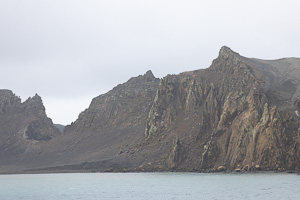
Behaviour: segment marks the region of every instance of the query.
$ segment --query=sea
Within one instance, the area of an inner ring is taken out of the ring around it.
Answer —
[[[168,173],[72,173],[50,174],[30,174],[0,175],[0,199],[3,200],[112,200],[116,199],[125,200],[165,200],[216,199],[226,200],[239,199],[261,199],[265,200],[288,199],[295,200],[300,199],[300,176],[295,174],[279,173],[173,173]]]

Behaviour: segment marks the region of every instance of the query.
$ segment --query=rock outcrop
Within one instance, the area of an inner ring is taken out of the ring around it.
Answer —
[[[264,170],[291,169],[300,169],[299,144],[299,129],[300,121],[297,114],[299,109],[299,76],[295,76],[300,70],[300,59],[282,59],[278,61],[263,61],[243,57],[224,46],[220,51],[218,58],[214,60],[210,68],[176,75],[169,75],[161,80],[157,93],[146,124],[145,132],[148,142],[143,148],[149,147],[155,149],[165,147],[160,156],[150,160],[154,169],[160,169],[162,164],[168,162],[168,149],[172,148],[167,141],[175,137],[179,139],[182,147],[186,149],[184,159],[173,165],[172,170],[176,165],[176,170],[188,171],[197,170],[217,170],[221,165],[231,170],[241,167],[248,170],[255,170],[257,165]],[[153,150],[147,157],[154,158]],[[291,69],[281,69],[288,65]],[[163,167],[168,170],[168,164]]]
[[[39,141],[44,140],[48,140],[59,135],[59,131],[53,126],[52,120],[47,117],[45,112],[45,108],[43,105],[41,97],[37,95],[37,94],[33,97],[28,98],[25,102],[21,103],[21,99],[8,90],[0,90],[0,121],[1,127],[0,134],[3,138],[5,136],[10,137],[13,135],[17,137],[21,137],[28,140],[34,140]]]
[[[93,99],[88,109],[87,109],[81,113],[76,121],[70,125],[65,127],[65,132],[90,132],[103,131],[107,130],[111,131],[115,129],[125,129],[129,127],[134,127],[142,125],[144,126],[145,121],[153,100],[156,89],[160,79],[155,78],[151,71],[149,71],[145,74],[132,78],[123,84],[120,84],[107,93],[99,96]]]
[[[40,144],[50,140],[60,135],[60,131],[53,126],[52,120],[47,117],[45,111],[41,98],[37,95],[28,99],[22,103],[20,98],[15,95],[9,90],[0,90],[0,169],[8,170],[12,170],[15,168],[22,167],[20,162],[32,154],[33,151],[36,156],[36,151],[40,148]],[[33,166],[35,165],[34,160],[28,160],[27,164]]]
[[[137,77],[132,78],[125,83],[117,86],[107,93],[94,98],[88,108],[80,114],[77,120],[64,128],[64,133],[57,137],[59,133],[53,126],[51,120],[47,118],[39,96],[35,96],[22,103],[19,98],[14,95],[9,91],[1,91],[0,99],[1,151],[2,159],[9,152],[15,152],[15,155],[27,155],[19,163],[25,166],[21,169],[31,169],[67,171],[77,170],[108,171],[226,171],[289,170],[300,170],[300,58],[287,58],[271,61],[246,58],[226,47],[222,47],[217,58],[213,62],[209,68],[173,75],[168,75],[161,79],[155,78],[151,71]],[[8,162],[10,166],[16,166],[16,159]],[[16,139],[7,136],[17,135]]]
[[[63,164],[75,169],[79,168],[84,165],[87,169],[89,166],[98,167],[96,170],[106,170],[112,168],[120,170],[120,169],[129,167],[134,160],[126,159],[130,153],[129,148],[133,143],[143,139],[144,137],[145,123],[154,98],[157,87],[159,83],[159,79],[154,77],[150,70],[143,75],[131,78],[126,83],[120,84],[107,93],[94,98],[89,107],[80,114],[77,120],[70,125],[66,126],[62,136],[51,141],[45,145],[44,149],[47,165],[52,165],[55,163]]]

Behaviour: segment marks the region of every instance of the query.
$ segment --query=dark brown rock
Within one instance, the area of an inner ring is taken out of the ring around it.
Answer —
[[[275,170],[279,168],[298,169],[300,164],[299,157],[299,136],[298,132],[299,122],[297,115],[298,104],[299,76],[292,75],[290,71],[296,74],[300,71],[300,59],[286,59],[272,62],[245,58],[224,46],[220,51],[219,57],[214,60],[210,68],[176,75],[169,75],[161,80],[157,93],[146,124],[145,135],[155,144],[151,144],[153,151],[160,146],[165,146],[165,154],[160,152],[160,158],[156,158],[149,153],[147,157],[153,158],[152,162],[161,162],[168,157],[168,147],[162,143],[166,140],[156,140],[162,137],[170,139],[176,135],[180,140],[182,145],[188,148],[185,154],[184,159],[175,165],[177,170],[189,170],[196,169],[201,170],[217,168],[226,164],[232,171],[238,166],[249,166],[249,169],[258,169],[254,166],[260,165],[260,169]],[[289,70],[283,69],[290,61],[292,63]]]
[[[0,90],[0,161],[1,169],[5,171],[14,170],[15,167],[19,168],[23,167],[20,161],[24,160],[34,152],[39,151],[40,143],[50,140],[60,135],[60,131],[53,126],[52,120],[47,117],[45,111],[41,98],[37,95],[26,100],[25,102],[21,103],[21,99],[8,90]],[[26,164],[34,166],[35,164],[34,160],[29,159]]]
[[[132,78],[125,83],[117,86],[107,93],[99,96],[93,99],[88,109],[82,112],[74,123],[69,126],[65,127],[65,132],[80,132],[99,131],[119,129],[124,129],[130,127],[135,127],[145,123],[146,118],[152,103],[159,80],[153,76],[152,72],[148,71],[145,75],[141,75],[137,77]]]
[[[59,135],[59,131],[54,126],[51,119],[46,116],[45,109],[42,102],[41,97],[36,94],[34,97],[28,99],[23,103],[21,103],[21,99],[8,90],[0,90],[0,124],[1,128],[0,132],[0,136],[13,137],[11,136],[22,137],[25,139],[34,140],[48,140],[54,137]]]
[[[159,83],[159,79],[154,77],[150,70],[144,74],[130,79],[126,83],[120,84],[107,93],[94,98],[88,108],[80,114],[77,120],[70,125],[65,127],[62,136],[46,143],[42,148],[43,157],[36,168],[53,167],[50,169],[62,169],[61,165],[65,171],[68,167],[72,170],[77,170],[84,166],[97,171],[104,171],[111,168],[115,171],[123,170],[132,164],[130,163],[141,162],[127,157],[132,157],[132,152],[129,147],[134,143],[144,138],[145,123],[151,106],[154,99],[156,90]]]
[[[29,163],[25,168],[43,168],[49,170],[135,171],[221,171],[300,170],[300,59],[294,58],[288,58],[270,61],[242,57],[227,47],[222,47],[217,57],[209,68],[173,75],[168,75],[160,80],[155,78],[150,71],[145,74],[131,79],[127,82],[119,85],[107,93],[93,99],[88,109],[82,112],[76,121],[64,129],[64,135],[55,138],[50,134],[39,134],[44,127],[38,118],[25,122],[26,126],[16,126],[16,130],[23,130],[22,135],[28,141],[42,140],[35,145],[22,163]],[[19,109],[20,99],[8,93],[0,97],[0,115],[12,116],[12,110]],[[40,101],[38,96],[28,100],[21,110],[33,116],[44,116],[44,108],[35,103]],[[13,122],[12,118],[4,117],[3,127],[11,127]],[[5,146],[1,148],[22,152],[17,144],[11,147]],[[47,136],[53,138],[49,141]],[[30,164],[35,159],[34,165]]]

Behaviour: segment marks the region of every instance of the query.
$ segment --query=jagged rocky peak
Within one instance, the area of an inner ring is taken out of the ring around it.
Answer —
[[[5,90],[0,90],[0,102],[3,106],[5,103],[5,106],[13,106],[11,105],[26,107],[36,107],[44,109],[43,103],[41,97],[37,94],[34,95],[36,96],[30,97],[24,102],[22,104],[21,101],[20,97],[16,96],[12,91],[4,89]]]
[[[23,103],[27,102],[25,103],[29,104],[42,105],[43,104],[42,99],[38,94],[36,94],[32,97],[30,97]]]
[[[218,57],[213,61],[212,66],[213,66],[215,62],[224,62],[228,61],[231,62],[235,62],[235,65],[239,59],[240,62],[240,58],[241,56],[237,53],[232,50],[229,47],[225,46],[224,46],[220,49]],[[229,67],[228,64],[227,67]]]
[[[149,70],[143,75],[138,75],[140,76],[130,78],[126,83],[127,85],[127,83],[130,84],[139,84],[145,82],[150,82],[158,80],[156,79],[151,70]],[[122,85],[124,84],[119,84]]]
[[[19,97],[18,97],[10,90],[4,89],[0,89],[0,102],[9,101],[19,99],[19,101],[21,101]]]
[[[149,69],[145,74],[130,78],[126,83],[120,84],[105,94],[103,94],[93,99],[88,109],[81,113],[76,121],[71,125],[66,127],[64,131],[66,132],[79,131],[92,131],[106,129],[109,127],[112,129],[118,129],[131,125],[134,127],[144,124],[152,102],[154,98],[156,89],[159,83],[159,79],[154,77],[153,73]]]
[[[24,105],[26,105],[28,107],[33,107],[38,108],[44,110],[45,110],[45,108],[43,104],[42,98],[37,94],[36,93],[33,97],[29,97],[24,103]]]
[[[37,94],[36,94],[32,97],[30,97],[25,101],[21,104],[21,106],[25,112],[32,115],[39,116],[43,118],[47,118],[45,110],[46,110],[43,103],[42,98]]]
[[[222,47],[220,55],[208,69],[193,72],[183,73],[176,75],[168,75],[161,79],[160,83],[154,103],[150,111],[146,126],[145,134],[148,136],[158,132],[162,128],[168,126],[175,121],[177,115],[181,115],[186,112],[195,111],[203,108],[205,102],[205,111],[209,116],[216,112],[220,112],[222,108],[222,104],[226,98],[241,98],[245,99],[251,89],[255,88],[258,92],[261,88],[259,82],[252,68],[242,61],[237,54],[227,47]],[[228,56],[230,54],[230,59],[224,59],[224,56]],[[219,114],[216,113],[215,119],[220,118]],[[208,106],[211,110],[207,110]]]
[[[14,95],[11,90],[3,89],[0,90],[1,99],[3,97],[10,96],[14,96]]]
[[[169,75],[161,80],[154,102],[147,119],[145,131],[146,137],[155,140],[159,138],[173,138],[178,136],[182,147],[190,149],[185,156],[186,160],[176,163],[177,169],[188,169],[192,166],[203,169],[217,169],[222,166],[232,170],[239,167],[246,169],[262,168],[263,169],[300,168],[300,162],[295,164],[292,160],[299,160],[299,152],[298,131],[300,123],[297,113],[298,103],[291,104],[283,101],[277,101],[278,96],[282,96],[278,90],[266,90],[264,78],[275,75],[281,78],[286,78],[278,72],[274,66],[268,65],[274,71],[260,70],[264,65],[239,55],[227,47],[222,47],[219,55],[208,69],[198,71],[194,73],[183,73],[179,75]],[[297,79],[290,76],[289,80],[299,86]],[[293,112],[289,112],[290,104],[295,107]],[[287,97],[288,90],[284,90]],[[277,66],[282,64],[276,61]],[[298,68],[292,72],[297,73]]]
[[[249,66],[246,67],[242,56],[230,49],[229,47],[223,46],[220,50],[217,58],[213,60],[212,64],[209,68],[209,69],[214,70],[220,70],[224,72],[228,72],[232,73],[234,69],[239,68],[245,68],[245,67],[249,69]]]
[[[8,107],[14,104],[19,104],[21,103],[21,99],[15,95],[14,95],[12,91],[4,89],[0,90],[0,114],[4,112],[6,109]]]
[[[146,81],[152,81],[156,79],[151,70],[149,70],[145,73],[144,77],[145,76]]]
[[[226,46],[225,46],[221,47],[221,48],[219,52],[219,56],[224,56],[235,55],[239,55],[237,53],[232,50],[230,50],[232,49]]]
[[[40,102],[38,103],[42,102],[42,98],[36,93],[33,97],[29,98],[31,101],[36,102]]]
[[[21,103],[21,99],[13,94],[12,91],[6,90],[0,90],[0,123],[1,127],[0,134],[5,134],[10,133],[14,135],[18,135],[26,138],[32,140],[48,140],[60,134],[59,130],[56,128],[54,126],[51,119],[47,117],[43,103],[41,97],[37,93],[34,97],[29,97],[25,102]]]

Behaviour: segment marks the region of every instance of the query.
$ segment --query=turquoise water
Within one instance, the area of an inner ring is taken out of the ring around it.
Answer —
[[[50,174],[0,175],[0,200],[17,200],[21,199],[38,200],[98,200],[115,199],[130,200],[153,199],[157,200],[172,199],[180,200],[191,199],[261,199],[267,200],[284,199],[300,199],[300,176],[293,174],[274,173],[242,174],[216,174],[188,173],[84,173],[78,174]]]

